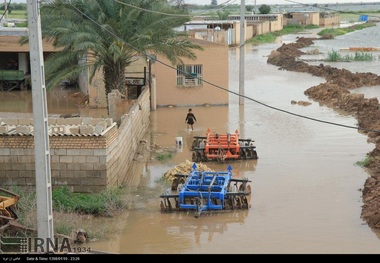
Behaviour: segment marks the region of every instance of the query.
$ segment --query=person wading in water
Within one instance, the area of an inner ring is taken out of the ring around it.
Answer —
[[[188,112],[186,116],[185,123],[187,123],[187,129],[189,129],[193,130],[193,125],[196,121],[196,118],[192,111],[191,107],[188,111]]]

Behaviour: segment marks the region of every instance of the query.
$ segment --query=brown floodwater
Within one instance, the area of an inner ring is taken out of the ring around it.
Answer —
[[[355,130],[295,116],[288,112],[324,121],[356,127],[357,119],[321,105],[305,97],[304,90],[326,81],[322,78],[313,76],[309,74],[283,71],[272,65],[266,63],[267,56],[284,42],[295,41],[296,35],[282,37],[278,43],[253,47],[246,44],[245,65],[245,105],[239,105],[239,98],[231,93],[229,106],[192,107],[197,120],[192,132],[187,131],[185,123],[187,107],[159,108],[151,113],[151,131],[150,142],[173,152],[173,157],[164,161],[159,161],[153,158],[146,163],[140,174],[136,175],[140,180],[133,208],[120,216],[105,219],[102,224],[117,225],[121,232],[106,239],[87,243],[92,249],[123,254],[332,254],[376,254],[380,252],[379,233],[372,231],[360,217],[362,204],[361,190],[368,175],[356,162],[364,160],[366,154],[374,148],[374,144],[367,142],[367,137]],[[208,213],[203,213],[196,219],[193,213],[161,213],[159,195],[164,192],[161,179],[164,173],[179,164],[191,159],[192,153],[190,149],[194,136],[205,136],[207,128],[218,133],[239,131],[241,137],[254,139],[258,155],[258,160],[243,160],[223,163],[209,162],[204,164],[217,171],[225,171],[230,164],[234,177],[251,179],[251,209]],[[229,61],[230,81],[229,89],[235,92],[239,91],[239,50],[231,48]],[[30,103],[25,101],[13,106],[12,109],[30,110]],[[310,106],[292,105],[291,100],[312,102]],[[56,110],[61,103],[50,103],[49,113]],[[183,137],[183,145],[176,145],[175,137]],[[372,91],[380,87],[373,87]]]

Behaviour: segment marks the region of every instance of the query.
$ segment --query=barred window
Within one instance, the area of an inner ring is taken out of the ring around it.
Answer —
[[[203,66],[201,65],[178,65],[177,68],[177,86],[187,86],[185,87],[192,86],[201,86],[202,84],[202,78]]]

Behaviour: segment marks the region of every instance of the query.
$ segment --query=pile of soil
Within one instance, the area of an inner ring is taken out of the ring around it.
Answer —
[[[318,66],[309,65],[297,58],[303,54],[299,49],[312,45],[319,38],[298,38],[296,43],[284,44],[276,50],[272,51],[268,58],[267,62],[274,65],[279,66],[281,70],[284,70],[309,73],[313,75],[326,78],[326,83],[311,87],[304,92],[308,97],[324,105],[340,111],[344,111],[355,117],[358,121],[358,130],[368,136],[368,141],[373,142],[376,146],[374,150],[368,154],[368,162],[365,166],[369,174],[369,176],[365,182],[362,191],[363,206],[362,207],[361,218],[373,229],[380,230],[380,112],[379,101],[375,98],[366,99],[363,94],[351,94],[349,90],[365,86],[376,86],[380,85],[380,77],[372,73],[353,73],[344,69],[339,69],[321,64]]]

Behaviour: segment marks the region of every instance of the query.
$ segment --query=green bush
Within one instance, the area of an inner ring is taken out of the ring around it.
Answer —
[[[336,51],[334,50],[330,51],[332,52],[328,52],[328,56],[327,61],[331,62],[335,62],[343,60],[342,59],[341,55]]]
[[[90,194],[88,193],[73,193],[66,187],[60,187],[55,189],[52,193],[52,197],[53,205],[57,211],[71,212],[75,212],[84,214],[103,215],[107,215],[109,207],[119,208],[124,206],[122,199],[123,193],[117,189],[105,191],[101,193]]]
[[[365,159],[361,161],[357,161],[356,164],[357,165],[363,167],[368,167],[368,166],[371,161],[372,157],[367,154],[365,158],[363,158]]]
[[[336,51],[334,50],[330,51],[332,52],[328,52],[328,54],[327,61],[331,62],[346,61],[370,61],[375,60],[375,58],[372,54],[368,53],[360,52],[355,52],[355,55],[350,55],[348,54],[343,57]]]
[[[160,161],[164,161],[168,159],[171,159],[173,157],[173,153],[169,152],[165,152],[163,153],[157,153],[156,155],[156,159]]]

